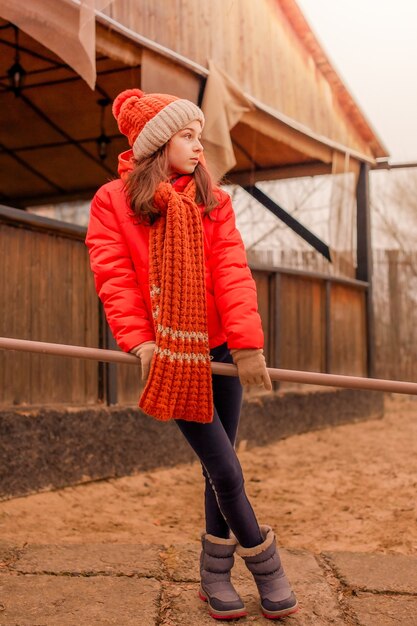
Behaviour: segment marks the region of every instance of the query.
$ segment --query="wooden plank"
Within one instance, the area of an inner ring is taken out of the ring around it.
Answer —
[[[76,345],[85,345],[84,321],[85,317],[85,304],[84,295],[82,287],[83,269],[79,252],[82,244],[69,248],[69,259],[70,277],[71,283],[67,292],[70,296],[69,301],[69,307],[68,311],[71,322],[71,342]],[[75,360],[72,369],[71,403],[82,402],[86,400],[85,387],[86,373],[86,363],[80,360]]]
[[[193,75],[189,72],[170,61],[152,52],[144,51],[141,72],[141,87],[144,91],[149,93],[156,92],[170,93],[179,97],[187,99],[197,103],[201,85],[201,78]]]
[[[328,280],[325,283],[325,372],[330,373],[332,370],[332,345],[331,322],[332,311],[331,304],[331,296],[332,282]]]
[[[366,339],[366,297],[364,293],[353,289],[345,285],[333,284],[331,292],[331,346],[332,362],[331,373],[362,376],[367,376]]]
[[[118,365],[114,363],[106,363],[106,399],[108,405],[114,405],[118,403]],[[117,344],[113,336],[107,323],[106,322],[105,331],[105,344],[107,349],[117,349]]]
[[[118,400],[119,404],[137,406],[140,395],[143,389],[143,385],[141,379],[141,370],[139,362],[137,368],[122,364],[118,364],[118,376],[117,380],[118,388]]]
[[[48,278],[47,273],[42,265],[41,261],[45,256],[44,249],[44,245],[47,234],[39,232],[32,232],[26,229],[25,234],[28,240],[31,256],[31,264],[28,272],[21,271],[18,281],[29,283],[30,287],[30,299],[28,303],[28,309],[30,317],[30,327],[27,328],[27,333],[32,340],[42,340],[46,335],[42,333],[42,324],[48,324],[48,304],[46,294],[46,289],[48,282]],[[41,379],[44,372],[43,363],[48,363],[49,359],[36,355],[31,355],[31,374],[30,378],[22,388],[22,393],[27,397],[26,401],[32,404],[42,403],[47,396],[50,401],[50,391],[42,385]],[[39,315],[42,310],[43,314]]]
[[[85,328],[85,345],[91,347],[99,347],[99,313],[98,298],[95,290],[93,276],[90,267],[89,256],[85,249],[82,260],[83,264],[83,292],[85,304],[85,316],[84,320]],[[89,404],[97,403],[99,398],[99,364],[95,364],[88,372],[86,376],[86,402]]]
[[[270,349],[270,301],[269,297],[270,293],[269,280],[268,274],[264,272],[253,271],[252,274],[256,283],[258,303],[258,308],[261,319],[264,332],[264,352],[267,362],[269,362],[271,354]]]
[[[70,289],[67,290],[70,296],[69,308],[71,321],[71,343],[78,345],[86,345],[85,321],[86,315],[86,305],[83,284],[85,278],[83,258],[84,254],[84,246],[80,243],[76,246],[69,247],[70,261],[69,265],[71,274],[70,277],[71,282]],[[71,402],[74,403],[80,402],[87,403],[86,382],[92,373],[92,367],[86,367],[87,363],[80,360],[74,360],[72,373],[73,383],[71,390]]]
[[[58,336],[63,336],[67,342],[71,334],[72,321],[69,316],[70,304],[69,292],[71,285],[69,273],[70,268],[68,248],[64,239],[57,237],[49,236],[44,243],[47,251],[47,258],[44,266],[47,270],[46,303],[48,314],[48,322],[49,328],[44,325],[42,327],[42,334],[52,337],[52,341],[57,341]],[[47,364],[43,363],[43,383],[45,387],[45,395],[50,384],[52,388],[49,392],[53,402],[60,402],[71,403],[72,397],[71,389],[74,383],[74,364],[64,360],[50,359]]]
[[[0,223],[0,239],[2,246],[2,262],[0,270],[0,303],[3,313],[0,317],[0,332],[1,336],[5,336],[6,328],[6,309],[5,302],[7,302],[7,295],[6,288],[7,284],[5,279],[6,273],[4,268],[7,262],[8,253],[5,229],[4,225]],[[6,394],[8,391],[6,384],[6,356],[5,351],[0,351],[0,405],[6,401]]]
[[[298,369],[321,372],[325,370],[325,294],[324,285],[321,281],[283,274],[281,280],[280,324],[282,329],[280,343],[281,367],[287,369]]]
[[[22,266],[30,257],[31,252],[25,232],[14,228],[5,227],[1,228],[3,254],[1,270],[3,274],[2,283],[2,314],[0,318],[1,329],[5,336],[20,338],[28,338],[27,328],[30,317],[30,311],[27,306],[27,285],[20,280]],[[0,400],[4,404],[16,405],[28,400],[22,393],[22,382],[30,379],[30,356],[26,354],[19,355],[12,353],[7,353],[1,356],[2,376],[3,381]]]
[[[271,354],[269,364],[270,367],[279,368],[281,367],[281,351],[280,353],[281,332],[280,301],[282,296],[281,283],[281,275],[278,271],[270,274],[270,289],[269,296],[270,300],[269,307],[271,338],[270,336]],[[273,389],[278,390],[281,384],[279,381],[273,382]]]
[[[61,237],[55,237],[45,231],[34,231],[0,224],[4,259],[0,273],[3,313],[0,324],[1,335],[6,336],[72,344],[97,346],[97,299],[88,262],[88,254],[83,242]],[[2,389],[0,403],[4,405],[66,403],[84,404],[97,401],[97,364],[42,355],[9,352],[0,354],[0,382]]]

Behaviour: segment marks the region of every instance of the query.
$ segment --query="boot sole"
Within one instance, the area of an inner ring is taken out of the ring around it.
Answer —
[[[210,604],[208,597],[203,593],[201,588],[198,593],[199,598],[204,602],[207,602],[210,616],[215,619],[227,620],[228,619],[236,619],[247,616],[247,610],[243,609],[239,611],[236,610],[224,611],[215,610]]]
[[[292,614],[296,613],[299,609],[298,602],[291,607],[277,611],[269,611],[261,605],[262,614],[265,618],[272,619],[281,619]]]

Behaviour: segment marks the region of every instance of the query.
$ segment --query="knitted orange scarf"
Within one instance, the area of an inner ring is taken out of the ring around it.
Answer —
[[[195,201],[195,183],[192,179],[181,193],[176,192],[170,183],[164,182],[158,186],[154,199],[155,206],[160,210],[161,215],[150,229],[149,252],[150,262],[149,278],[156,337],[156,348],[147,382],[138,404],[144,412],[160,420],[179,419],[207,423],[213,420],[213,399],[207,323],[204,250],[203,232],[200,209]]]

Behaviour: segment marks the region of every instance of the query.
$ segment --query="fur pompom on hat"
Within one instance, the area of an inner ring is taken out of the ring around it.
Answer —
[[[192,121],[197,120],[204,126],[204,115],[201,109],[191,101],[167,94],[148,94],[138,89],[130,89],[122,92],[115,98],[112,109],[113,114],[116,119],[121,133],[127,136],[129,144],[132,148],[135,160],[140,161],[152,155],[174,135]]]

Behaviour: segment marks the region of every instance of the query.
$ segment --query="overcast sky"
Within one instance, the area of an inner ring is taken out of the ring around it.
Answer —
[[[417,0],[297,0],[298,4],[338,73],[362,110],[373,128],[390,153],[390,161],[395,162],[412,160],[417,162]]]

